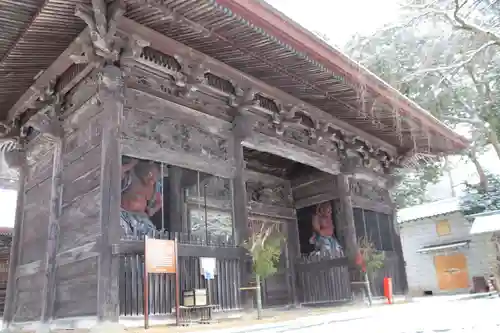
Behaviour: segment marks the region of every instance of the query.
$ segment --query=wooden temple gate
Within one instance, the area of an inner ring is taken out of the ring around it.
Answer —
[[[20,69],[21,75],[14,76],[16,93],[12,92],[5,76],[0,76],[1,136],[10,143],[4,147],[6,161],[20,172],[15,228],[13,236],[4,320],[7,326],[78,327],[92,323],[118,322],[121,316],[141,314],[143,234],[179,240],[181,290],[204,287],[198,264],[200,257],[217,257],[217,273],[211,298],[219,311],[242,309],[248,304],[248,294],[239,289],[252,283],[251,260],[240,245],[251,235],[253,225],[272,223],[285,237],[278,274],[263,283],[265,305],[270,306],[303,303],[328,303],[348,300],[358,291],[354,272],[360,271],[355,259],[359,252],[357,232],[379,240],[380,250],[389,251],[387,272],[394,275],[398,291],[405,291],[404,263],[398,235],[388,217],[395,214],[387,192],[393,184],[392,170],[404,166],[419,150],[430,154],[455,151],[466,146],[465,141],[368,72],[358,68],[348,58],[322,45],[309,34],[262,3],[233,0],[160,1],[92,1],[92,6],[47,0],[19,30],[24,33],[2,60],[2,66],[38,61],[36,66]],[[313,259],[308,241],[312,234],[310,216],[304,219],[299,212],[327,201],[334,209],[335,236],[344,251],[338,257]],[[172,311],[172,281],[166,277],[151,277],[151,312],[169,315]],[[386,272],[374,277],[376,286]],[[387,234],[392,247],[384,249]],[[41,38],[46,42],[29,44]],[[50,20],[57,28],[46,26]],[[356,217],[360,208],[363,218]]]

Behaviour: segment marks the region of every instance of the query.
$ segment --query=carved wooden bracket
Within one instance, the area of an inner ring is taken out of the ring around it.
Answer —
[[[63,137],[64,133],[63,127],[58,115],[54,112],[50,112],[51,116],[46,113],[39,112],[31,118],[26,124],[26,126],[30,126],[42,134],[46,135],[52,139],[57,139]]]
[[[267,185],[262,182],[257,181],[247,181],[246,185],[247,189],[248,197],[250,201],[258,202],[263,204],[287,206],[291,201],[290,194],[287,188],[282,184],[267,184]]]
[[[81,40],[84,47],[84,55],[76,55],[72,57],[73,61],[80,63],[87,63],[95,61],[98,57],[108,61],[118,61],[121,49],[116,41],[117,22],[120,16],[124,14],[125,8],[123,1],[119,0],[114,1],[108,6],[105,0],[92,0],[92,6],[80,4],[76,5],[75,15],[83,20],[87,24],[89,31],[89,40]]]
[[[194,59],[190,59],[188,60],[184,60],[182,64],[182,73],[176,77],[175,85],[179,87],[179,95],[187,99],[191,99],[194,92],[198,91],[198,86],[205,81],[204,75],[206,71],[205,67],[202,60],[198,61]]]
[[[111,91],[117,92],[121,92],[124,85],[123,74],[122,70],[118,67],[111,65],[107,66],[104,66],[99,74],[99,78],[102,85],[107,89]]]
[[[232,107],[233,115],[235,116],[242,113],[248,108],[254,106],[258,103],[255,99],[256,91],[250,88],[246,89],[236,88],[236,92],[234,96],[228,101],[230,106]]]
[[[241,113],[238,113],[233,119],[233,134],[236,140],[243,140],[249,137],[252,133],[251,122],[248,116],[245,115]]]
[[[148,47],[152,44],[148,41],[143,39],[139,36],[135,35],[133,35],[128,38],[128,42],[124,51],[122,55],[123,57],[127,57],[138,58],[142,54],[144,47]]]
[[[277,113],[272,113],[272,122],[276,132],[279,135],[283,135],[287,126],[300,125],[302,120],[300,117],[296,117],[296,113],[300,110],[300,106],[294,105],[296,106],[288,106],[283,108]]]

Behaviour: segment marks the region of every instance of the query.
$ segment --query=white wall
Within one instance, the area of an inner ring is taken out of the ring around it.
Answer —
[[[459,252],[464,253],[467,259],[468,270],[469,274],[469,288],[466,290],[458,290],[454,292],[469,292],[472,288],[472,280],[473,276],[487,276],[490,272],[490,264],[494,256],[494,246],[488,241],[492,236],[488,234],[473,236],[469,235],[470,223],[463,217],[461,213],[458,212],[436,217],[402,223],[399,225],[404,256],[407,264],[406,268],[408,279],[409,290],[411,294],[421,296],[424,290],[430,290],[435,294],[448,293],[439,290],[434,263],[434,256]],[[472,240],[468,247],[460,248],[460,249],[426,253],[417,253],[418,250],[425,246],[433,245],[452,242],[462,240]],[[445,219],[449,220],[451,227],[451,234],[443,236],[439,236],[436,231],[436,222]]]

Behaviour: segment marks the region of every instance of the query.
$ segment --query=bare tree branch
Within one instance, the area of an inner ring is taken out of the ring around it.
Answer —
[[[444,120],[450,121],[456,123],[467,123],[473,125],[478,125],[482,127],[483,125],[482,121],[474,119],[459,117],[446,116],[442,116],[441,119]]]
[[[466,0],[462,3],[458,0],[454,0],[454,8],[451,12],[450,10],[437,9],[433,6],[438,3],[438,1],[434,1],[429,4],[423,5],[405,5],[404,8],[421,11],[419,14],[409,20],[413,23],[416,19],[431,15],[440,16],[446,20],[453,28],[465,30],[478,34],[484,35],[494,43],[491,43],[500,46],[500,34],[492,30],[469,21],[459,15],[460,11],[467,2]]]
[[[489,29],[482,27],[471,22],[466,22],[463,18],[459,16],[459,12],[462,7],[467,1],[466,1],[461,5],[459,0],[454,0],[455,4],[455,8],[453,12],[453,17],[455,21],[459,23],[459,28],[473,32],[479,34],[483,34],[492,40],[495,44],[500,46],[500,35]]]
[[[456,69],[463,67],[471,62],[476,56],[487,48],[497,43],[494,41],[489,41],[477,49],[471,52],[470,56],[464,60],[450,65],[424,69],[422,70],[416,71],[412,73],[403,79],[404,83],[405,82],[419,75],[426,74],[434,72],[441,72]]]

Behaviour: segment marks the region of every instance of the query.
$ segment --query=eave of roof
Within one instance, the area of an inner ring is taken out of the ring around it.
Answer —
[[[366,82],[367,86],[391,103],[398,106],[406,113],[432,128],[454,142],[456,149],[460,150],[466,148],[469,144],[468,140],[459,135],[413,101],[405,96],[358,63],[351,59],[345,54],[325,42],[262,0],[214,0],[219,4],[229,9],[234,13],[251,22],[258,25],[284,42],[292,46],[298,51],[306,54],[331,70],[358,82]]]
[[[467,142],[374,75],[262,1],[230,0],[151,1],[127,0],[127,15],[136,21],[252,76],[301,99],[351,124],[399,149],[400,154],[411,153],[417,141],[432,154],[454,152],[464,148]],[[13,40],[10,45],[0,45],[0,106],[11,107],[40,73],[45,70],[83,29],[85,23],[73,16],[75,3],[89,3],[85,0],[28,0],[30,6],[38,9],[23,16],[10,9],[4,13],[3,2],[10,3],[10,0],[0,0],[0,18],[9,18],[14,28],[5,37],[0,30],[0,36]],[[365,119],[357,113],[360,109],[350,110],[347,106],[359,105],[359,91],[351,87],[362,84],[369,88],[372,100],[379,97],[385,98],[385,105],[392,105],[398,117],[388,110],[373,111],[384,126],[378,127],[372,118]],[[181,21],[166,20],[168,10],[174,10]],[[397,122],[394,117],[402,120],[399,131]],[[261,62],[264,52],[266,60]],[[12,80],[9,75],[17,79]]]
[[[477,213],[474,217],[472,225],[469,234],[474,235],[488,233],[494,233],[500,231],[500,212],[496,211],[495,213],[485,214],[482,215]]]
[[[460,206],[460,202],[458,198],[451,198],[423,204],[405,208],[398,211],[398,217],[397,219],[398,223],[406,223],[419,220],[450,214],[457,212],[461,210]]]

